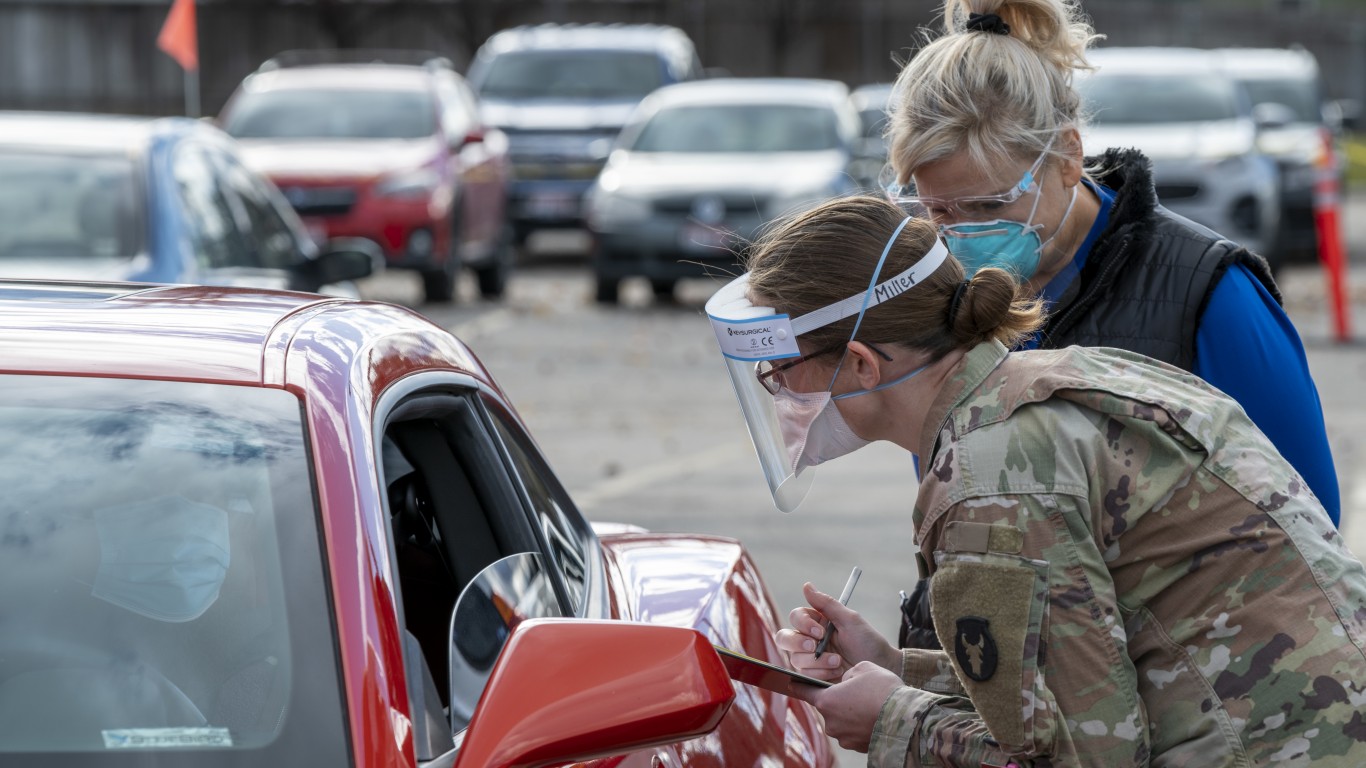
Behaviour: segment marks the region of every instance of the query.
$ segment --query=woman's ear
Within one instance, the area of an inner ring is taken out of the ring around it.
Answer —
[[[1083,147],[1079,132],[1075,126],[1069,125],[1062,129],[1059,137],[1061,160],[1060,172],[1065,187],[1070,188],[1081,182],[1083,176],[1085,163]]]
[[[847,344],[848,352],[844,361],[844,368],[850,371],[859,389],[870,390],[880,383],[882,378],[879,365],[879,356],[866,344],[856,341],[852,341]]]

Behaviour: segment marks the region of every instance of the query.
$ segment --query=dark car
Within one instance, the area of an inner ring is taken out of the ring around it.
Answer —
[[[274,186],[244,166],[235,143],[211,125],[188,119],[10,112],[0,114],[0,277],[105,280],[290,288],[355,297],[358,291],[352,280],[369,275],[379,254],[370,244],[337,240],[320,249]]]
[[[509,400],[467,346],[415,312],[391,305],[262,290],[0,281],[0,560],[0,763],[29,768],[101,766],[244,768],[302,766],[506,768],[582,761],[586,768],[619,766],[831,768],[833,754],[815,710],[797,699],[743,686],[733,691],[712,643],[776,663],[779,618],[751,557],[736,540],[588,524],[559,483]]]
[[[602,167],[614,139],[642,98],[660,86],[702,77],[703,72],[692,42],[681,29],[660,25],[545,25],[516,27],[493,35],[479,48],[469,70],[469,80],[482,96],[485,119],[507,133],[514,166],[509,205],[519,241],[538,228],[571,228],[584,226],[583,196]]]
[[[505,136],[482,123],[476,95],[445,60],[421,57],[423,64],[390,63],[406,55],[354,52],[348,55],[365,63],[329,63],[342,54],[301,52],[272,59],[244,81],[219,115],[219,123],[242,144],[247,162],[276,182],[307,224],[326,237],[364,237],[381,244],[389,267],[416,270],[422,275],[425,298],[432,302],[451,302],[461,266],[474,270],[482,296],[493,298],[502,295],[512,261],[510,229],[505,218],[508,167]]]

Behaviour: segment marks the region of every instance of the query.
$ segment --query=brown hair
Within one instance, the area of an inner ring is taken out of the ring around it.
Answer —
[[[795,318],[867,290],[880,254],[906,214],[894,204],[876,196],[839,197],[808,211],[776,222],[752,245],[748,255],[749,282],[753,299]],[[924,351],[935,361],[955,349],[965,350],[992,339],[1013,347],[1042,325],[1042,305],[1005,270],[984,268],[965,283],[963,267],[950,255],[941,266],[914,287],[865,313],[856,340],[874,343],[893,343]],[[879,282],[903,272],[919,261],[937,241],[937,228],[927,220],[913,218],[896,238],[879,275]],[[857,316],[852,316],[803,334],[802,340],[815,350],[838,346],[851,339]],[[953,317],[948,316],[959,286],[963,287]]]

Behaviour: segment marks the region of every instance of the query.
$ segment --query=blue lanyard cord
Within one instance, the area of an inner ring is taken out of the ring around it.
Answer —
[[[901,233],[911,220],[912,216],[907,216],[900,223],[888,240],[881,254],[864,295],[864,299],[856,320],[855,326],[849,340],[851,341],[855,339],[862,321],[867,309],[886,259],[892,246]],[[847,343],[827,390],[831,391],[848,353]]]

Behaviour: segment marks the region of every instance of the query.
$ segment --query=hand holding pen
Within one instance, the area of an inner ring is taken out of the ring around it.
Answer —
[[[861,575],[861,569],[855,565],[838,599],[841,605],[847,606],[853,591]],[[827,619],[824,626],[824,633],[816,646],[814,655],[818,660],[826,650],[833,635],[837,628],[833,621]]]
[[[899,673],[902,666],[902,652],[860,614],[843,603],[835,596],[821,591],[808,582],[802,589],[808,605],[795,608],[789,613],[790,628],[781,629],[775,636],[776,644],[787,656],[791,668],[809,676],[832,682],[839,682],[851,667],[865,661]],[[844,590],[843,599],[847,602],[860,572],[856,568]],[[838,630],[839,636],[837,647],[830,645],[830,636]],[[822,656],[815,657],[818,646]]]

